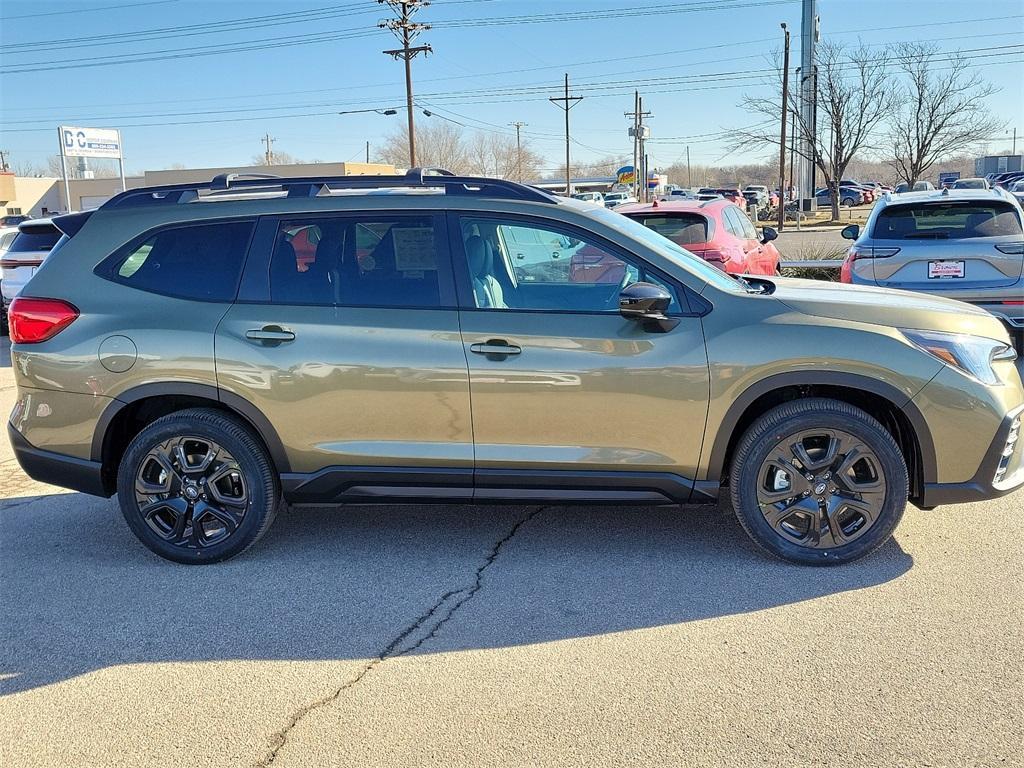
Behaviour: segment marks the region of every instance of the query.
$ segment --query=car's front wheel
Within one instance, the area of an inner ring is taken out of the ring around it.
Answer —
[[[252,546],[269,528],[281,503],[279,481],[263,445],[244,424],[229,415],[210,409],[197,408],[176,412],[152,422],[132,440],[121,461],[118,476],[118,502],[130,528],[145,546],[163,558],[186,564],[211,563],[234,557]]]
[[[908,500],[908,473],[901,451],[888,431],[868,413],[844,402],[821,398],[810,398],[779,405],[756,420],[742,437],[734,453],[730,478],[731,501],[740,523],[753,540],[773,555],[802,564],[833,565],[861,558],[887,542],[900,521]]]

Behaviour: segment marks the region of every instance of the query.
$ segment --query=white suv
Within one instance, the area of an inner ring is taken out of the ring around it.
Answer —
[[[0,271],[2,271],[2,282],[1,287],[4,307],[8,307],[57,243],[62,235],[49,218],[26,221],[18,226],[19,231],[0,260]]]

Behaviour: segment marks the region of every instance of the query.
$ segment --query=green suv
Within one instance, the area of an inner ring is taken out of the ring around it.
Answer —
[[[56,217],[63,238],[10,308],[13,366],[19,391],[8,432],[23,470],[38,480],[106,497],[117,493],[127,523],[147,548],[184,564],[214,562],[237,555],[259,539],[285,503],[445,502],[674,504],[711,502],[726,491],[742,526],[763,549],[794,562],[829,565],[859,558],[887,541],[909,500],[922,507],[996,497],[1024,484],[1024,454],[1019,437],[1024,391],[1004,327],[988,313],[956,301],[877,288],[727,275],[635,221],[600,206],[564,199],[516,183],[415,169],[405,176],[284,179],[222,176],[210,181],[121,192],[97,210]]]

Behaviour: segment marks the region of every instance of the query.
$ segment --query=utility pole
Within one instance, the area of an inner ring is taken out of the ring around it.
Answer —
[[[653,117],[652,113],[643,111],[641,98],[638,91],[635,91],[635,102],[634,111],[623,113],[627,117],[633,117],[633,123],[630,132],[634,140],[633,166],[634,172],[634,195],[639,201],[644,195],[641,190],[646,190],[646,176],[641,173],[645,164],[644,159],[643,143],[646,136],[646,128],[643,121],[643,117]]]
[[[787,192],[793,188],[794,182],[794,161],[796,141],[796,114],[795,110],[791,110],[790,137],[790,150],[789,173],[789,186]]]
[[[783,231],[785,218],[785,164],[789,74],[790,52],[790,35],[786,23],[782,23],[781,27],[784,32],[784,64],[782,94],[781,121],[781,130],[779,154],[779,174],[778,217],[777,222],[779,231]]]
[[[403,58],[405,67],[409,144],[409,168],[416,167],[416,158],[413,92],[411,76],[411,60],[420,53],[427,55],[433,51],[430,45],[411,46],[421,32],[430,29],[430,25],[413,22],[412,17],[418,10],[430,4],[428,0],[376,0],[381,4],[386,4],[399,14],[398,18],[380,22],[377,27],[390,29],[398,38],[402,44],[402,48],[382,51],[396,60]]]
[[[1015,127],[1013,130],[1013,139],[1012,150],[1011,154],[1016,156],[1016,150],[1017,130]],[[6,170],[6,167],[3,169]]]
[[[569,112],[571,108],[580,102],[583,97],[569,95],[569,77],[566,72],[564,83],[564,96],[560,97],[552,97],[548,100],[558,105],[565,112],[565,140],[566,162],[566,195],[571,196],[570,142],[570,131]]]
[[[819,20],[817,10],[817,0],[802,0],[801,56],[800,108],[802,131],[799,153],[801,157],[799,179],[800,209],[809,208],[814,205],[815,164],[812,159],[816,140],[816,127],[815,123],[817,94],[816,69],[816,45],[819,39]]]
[[[639,133],[640,111],[640,99],[638,89],[635,93],[634,111],[632,115],[634,119],[633,128],[633,157],[634,195],[639,201],[639,171],[638,167],[639,161]]]
[[[7,157],[8,153],[6,150],[0,150],[0,171],[5,173],[9,171],[9,166],[7,161]]]
[[[370,162],[370,143],[367,139],[365,146],[365,153],[366,163],[369,164]]]
[[[515,121],[509,124],[516,129],[517,166],[517,178],[519,183],[523,183],[522,168],[522,161],[521,138],[520,133],[522,128],[528,126],[525,122],[519,121]]]
[[[692,189],[692,176],[690,162],[690,149],[688,144],[686,148],[687,165],[688,183],[688,187]]]
[[[273,163],[272,143],[276,140],[267,133],[261,141],[266,144],[265,155],[265,165],[270,167]]]

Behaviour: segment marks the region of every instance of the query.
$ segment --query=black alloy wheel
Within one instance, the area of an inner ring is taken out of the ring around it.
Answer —
[[[873,416],[845,402],[822,398],[805,398],[777,406],[754,421],[739,442],[733,455],[729,479],[731,500],[739,522],[755,542],[774,555],[801,564],[832,565],[861,558],[887,542],[901,519],[908,500],[909,481],[904,457],[892,436]]]
[[[236,556],[258,541],[270,526],[281,504],[279,480],[263,445],[248,426],[230,414],[210,409],[186,409],[155,420],[134,438],[122,458],[118,476],[118,493],[121,509],[130,528],[147,547],[164,558],[187,564],[217,562]]]

